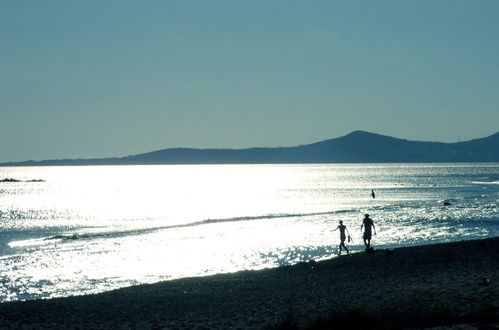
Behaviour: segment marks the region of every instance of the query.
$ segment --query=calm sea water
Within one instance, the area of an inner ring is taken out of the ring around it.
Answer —
[[[374,247],[393,247],[499,236],[499,163],[482,164],[239,165],[54,167],[22,167],[0,168],[0,178],[14,178],[23,182],[0,182],[0,302],[95,293],[138,284],[178,278],[274,267],[315,259],[331,258],[337,253],[340,233],[332,231],[342,219],[353,237],[350,247],[355,251],[363,251],[360,227],[364,213],[369,213],[375,222],[378,234],[373,240]],[[371,188],[376,192],[376,199],[371,198]],[[40,179],[44,182],[27,182]]]

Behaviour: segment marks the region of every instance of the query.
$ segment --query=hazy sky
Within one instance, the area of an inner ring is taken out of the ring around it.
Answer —
[[[0,0],[0,161],[38,159],[122,156],[172,147],[208,147],[241,148],[253,146],[293,146],[341,136],[358,129],[414,140],[453,142],[487,136],[499,131],[499,1],[468,0],[318,1],[226,0],[173,1],[83,0]]]

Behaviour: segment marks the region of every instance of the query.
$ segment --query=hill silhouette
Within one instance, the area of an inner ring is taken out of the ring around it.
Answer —
[[[491,136],[464,142],[452,143],[412,141],[363,131],[355,131],[347,135],[311,144],[292,147],[235,149],[208,149],[178,148],[166,149],[118,158],[86,159],[67,159],[2,163],[1,166],[68,165],[116,165],[139,164],[247,164],[251,163],[260,164],[285,163],[379,163],[410,162],[499,162],[499,132]]]

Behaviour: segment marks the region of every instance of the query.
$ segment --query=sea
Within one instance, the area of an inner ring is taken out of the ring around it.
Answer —
[[[438,163],[430,164],[195,165],[107,166],[0,167],[0,302],[41,299],[98,293],[124,287],[188,277],[197,277],[248,270],[256,270],[337,257],[340,238],[337,229],[340,219],[346,225],[352,239],[347,245],[353,253],[364,253],[361,226],[364,214],[370,214],[377,230],[372,242],[374,249],[391,248],[493,237],[499,236],[499,163]]]

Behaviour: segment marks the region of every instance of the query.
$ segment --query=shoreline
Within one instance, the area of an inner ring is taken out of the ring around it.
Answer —
[[[379,250],[374,254],[359,253],[317,262],[314,261],[276,268],[183,279],[140,285],[92,295],[5,303],[0,303],[0,329],[31,328],[42,329],[195,329],[261,329],[294,328],[327,329],[333,324],[339,325],[343,322],[352,326],[358,322],[364,322],[360,328],[387,328],[400,329],[467,324],[471,330],[475,324],[499,324],[499,237],[485,239],[397,248],[393,250]]]

